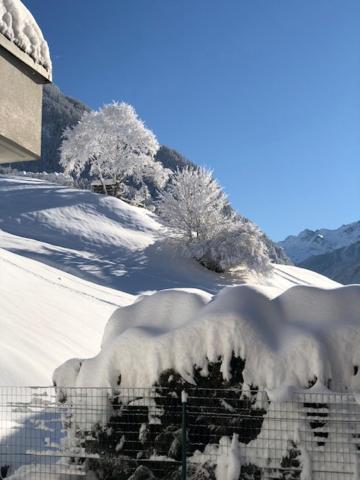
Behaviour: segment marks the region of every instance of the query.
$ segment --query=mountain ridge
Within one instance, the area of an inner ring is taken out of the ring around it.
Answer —
[[[329,229],[323,228],[315,230],[305,229],[297,235],[290,235],[284,240],[278,243],[284,250],[287,255],[293,260],[295,264],[312,270],[345,284],[360,283],[360,221],[356,221],[348,224],[344,224],[336,229]]]

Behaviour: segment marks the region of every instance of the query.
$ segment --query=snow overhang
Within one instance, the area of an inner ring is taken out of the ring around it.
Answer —
[[[33,77],[34,80],[38,83],[50,83],[52,80],[52,75],[51,70],[47,70],[40,64],[35,62],[33,58],[21,49],[13,42],[8,39],[2,34],[0,32],[0,49],[6,52],[12,56],[14,62],[18,64],[17,66],[26,73]]]

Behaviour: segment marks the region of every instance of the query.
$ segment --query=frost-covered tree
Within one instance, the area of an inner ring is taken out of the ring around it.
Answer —
[[[160,200],[158,206],[160,215],[173,230],[177,236],[188,243],[207,240],[213,237],[214,232],[220,231],[222,222],[224,221],[224,211],[228,203],[227,198],[217,181],[214,179],[211,171],[204,168],[185,167],[182,171],[178,170],[172,177],[165,191],[160,193]]]
[[[269,257],[262,233],[254,224],[236,215],[231,207],[225,194],[209,169],[201,168],[185,167],[182,171],[178,170],[172,177],[165,191],[161,192],[158,204],[158,213],[170,230],[175,241],[187,255],[198,260],[201,264],[214,271],[223,272],[238,266],[243,266],[259,272],[265,272],[269,267]]]
[[[153,132],[146,128],[144,124],[138,117],[133,107],[125,103],[114,103],[103,106],[99,111],[85,112],[80,120],[74,127],[66,129],[63,136],[63,140],[60,150],[61,157],[60,162],[66,173],[72,173],[78,178],[84,170],[88,168],[91,175],[101,181],[105,193],[107,193],[105,179],[111,179],[115,186],[116,193],[120,196],[129,178],[142,186],[143,178],[151,178],[160,189],[167,180],[168,172],[161,164],[154,159],[155,155],[159,148],[159,144]]]

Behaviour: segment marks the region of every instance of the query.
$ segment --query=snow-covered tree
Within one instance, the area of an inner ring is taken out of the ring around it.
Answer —
[[[159,148],[159,144],[153,132],[146,128],[144,124],[138,117],[133,107],[125,103],[114,103],[103,106],[99,111],[85,112],[80,120],[74,127],[66,129],[63,136],[63,140],[60,150],[61,157],[60,162],[66,173],[72,173],[78,178],[84,170],[88,168],[91,176],[100,179],[106,194],[106,179],[111,179],[114,183],[117,195],[121,196],[126,183],[129,179],[141,185],[144,178],[151,178],[159,188],[163,187],[168,177],[168,171],[158,162],[153,159]]]
[[[185,167],[182,171],[178,170],[172,177],[165,191],[160,193],[160,201],[158,205],[160,215],[179,237],[189,243],[207,240],[213,237],[214,233],[221,230],[221,225],[224,220],[224,211],[228,203],[227,198],[217,181],[214,179],[211,171],[204,168],[199,168]]]
[[[262,233],[254,224],[237,215],[230,206],[228,200],[219,183],[215,180],[211,171],[204,168],[197,168],[187,167],[173,175],[165,191],[161,192],[158,204],[158,213],[170,230],[174,239],[185,253],[211,270],[222,272],[241,265],[259,272],[265,272],[269,266],[269,257]]]
[[[245,221],[240,218],[233,217],[230,221],[226,220],[223,224],[223,228],[207,241],[199,242],[193,245],[191,249],[193,256],[199,260],[203,265],[212,270],[220,272],[224,272],[236,267],[241,266],[259,273],[266,273],[270,267],[269,255],[261,232],[256,225],[251,222]]]

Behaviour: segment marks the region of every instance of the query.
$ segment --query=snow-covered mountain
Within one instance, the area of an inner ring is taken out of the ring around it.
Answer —
[[[179,258],[162,244],[163,232],[156,216],[143,209],[131,206],[117,199],[59,186],[31,178],[14,178],[1,176],[0,181],[0,330],[0,385],[50,384],[53,369],[71,357],[89,357],[98,351],[106,321],[117,307],[133,303],[140,295],[149,294],[162,289],[175,288],[210,296],[220,291],[224,286],[239,282],[239,278],[227,278],[208,271],[190,260]],[[293,285],[311,285],[326,288],[335,287],[339,285],[315,273],[294,266],[275,266],[272,276],[266,279],[247,278],[270,297],[275,297]]]
[[[314,256],[304,260],[299,265],[305,268],[313,270],[344,284],[349,284],[360,283],[360,240],[348,246],[343,247],[322,255]]]
[[[279,244],[293,261],[298,264],[311,257],[326,254],[334,251],[343,247],[347,247],[359,241],[360,241],[360,221],[344,225],[335,230],[327,229],[310,230],[306,229],[297,235],[288,236],[285,240],[279,242]]]

